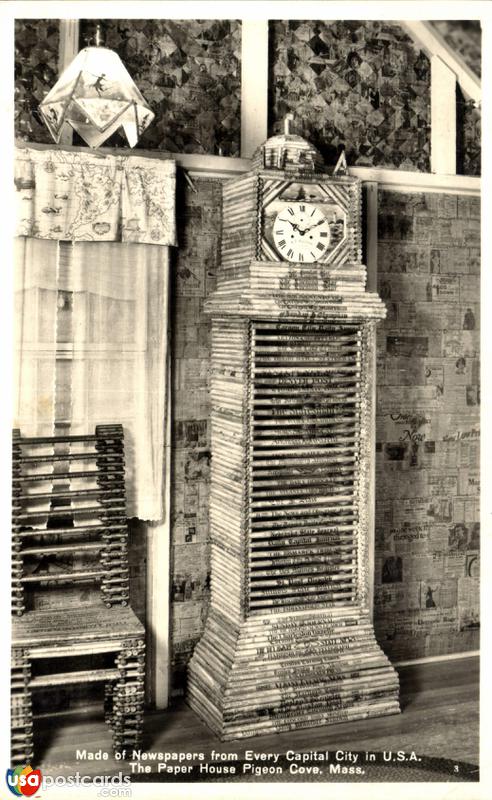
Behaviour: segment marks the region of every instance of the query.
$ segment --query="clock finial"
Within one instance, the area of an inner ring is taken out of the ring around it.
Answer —
[[[345,153],[345,150],[342,150],[335,166],[333,173],[333,175],[338,175],[343,176],[348,174],[348,170]]]
[[[100,22],[99,21],[96,25],[95,36],[95,41],[94,39],[95,45],[96,47],[100,47],[104,45],[104,39]]]
[[[291,112],[285,116],[284,121],[284,134],[289,136],[291,132],[290,127],[292,122],[293,124],[294,116]]]

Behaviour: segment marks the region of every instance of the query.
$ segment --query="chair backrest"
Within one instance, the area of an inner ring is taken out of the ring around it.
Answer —
[[[13,432],[12,588],[12,612],[18,615],[36,607],[36,591],[43,595],[60,587],[99,583],[101,600],[108,606],[127,605],[129,600],[128,533],[125,496],[124,436],[122,425],[96,425],[95,434],[82,436],[22,437],[19,429]]]

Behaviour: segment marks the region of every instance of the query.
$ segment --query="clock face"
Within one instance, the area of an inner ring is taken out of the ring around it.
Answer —
[[[330,243],[330,229],[327,218],[320,207],[309,203],[292,202],[286,205],[277,213],[273,227],[273,238],[275,246],[282,259],[298,263],[318,261],[325,253]]]
[[[258,260],[299,265],[306,271],[310,265],[329,265],[332,270],[348,263],[361,263],[360,240],[360,186],[356,180],[345,179],[338,181],[328,178],[311,182],[267,177],[261,181],[261,199],[260,234],[257,255]]]

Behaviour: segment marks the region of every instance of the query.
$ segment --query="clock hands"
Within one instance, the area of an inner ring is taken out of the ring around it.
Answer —
[[[294,223],[289,220],[279,218],[279,221],[285,223],[289,224],[296,232],[297,230],[302,237],[305,233],[325,223],[327,221],[324,219],[317,223],[313,225],[303,229],[299,228],[301,227],[296,223]]]
[[[279,218],[278,222],[283,222],[288,224],[291,225],[294,230],[300,230],[299,227],[299,225],[290,221],[291,220],[281,219]],[[300,231],[301,233],[303,232],[301,231]]]
[[[324,213],[315,206],[295,203],[279,210],[273,225],[273,239],[275,247],[284,259],[290,262],[296,262],[300,264],[306,261],[314,263],[320,259],[322,255],[326,253],[330,239],[329,222]],[[320,231],[315,229],[324,226],[324,230]]]
[[[304,229],[303,234],[325,223],[327,221],[324,219],[319,222],[309,227]]]

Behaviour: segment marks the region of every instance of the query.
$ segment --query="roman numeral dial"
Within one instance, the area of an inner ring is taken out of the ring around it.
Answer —
[[[305,203],[289,203],[277,214],[273,227],[273,239],[277,250],[283,260],[300,263],[315,262],[321,258],[329,246],[330,240],[330,230],[328,222],[322,210],[313,204]]]

